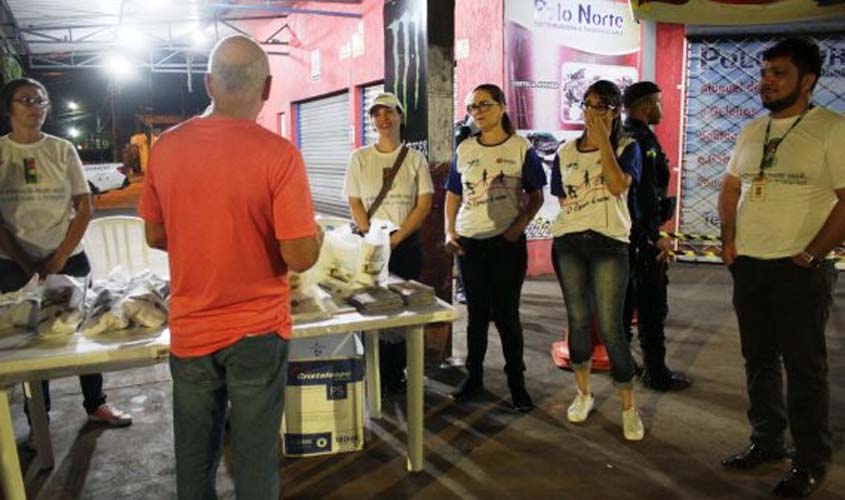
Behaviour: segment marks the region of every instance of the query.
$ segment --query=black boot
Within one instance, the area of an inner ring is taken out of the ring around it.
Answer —
[[[520,372],[516,375],[508,376],[508,383],[512,397],[512,406],[518,411],[525,413],[531,411],[535,406],[532,399],[526,389],[524,377],[522,372]]]
[[[478,395],[483,389],[483,382],[481,376],[470,374],[462,381],[450,395],[451,398],[457,401],[462,401],[470,399]]]

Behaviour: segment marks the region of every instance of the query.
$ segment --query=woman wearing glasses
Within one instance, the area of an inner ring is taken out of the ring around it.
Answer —
[[[432,203],[433,185],[426,159],[419,151],[409,149],[399,165],[389,190],[384,194],[380,203],[374,207],[384,184],[386,174],[398,162],[403,146],[401,136],[403,109],[397,97],[391,93],[382,93],[376,97],[369,109],[372,124],[378,134],[378,142],[358,149],[352,153],[344,184],[352,216],[358,227],[365,233],[369,228],[371,218],[389,221],[393,226],[390,238],[391,254],[388,266],[391,273],[407,280],[419,278],[422,267],[422,249],[418,230],[430,212]],[[388,393],[401,392],[404,388],[404,370],[406,362],[404,334],[384,330],[380,336],[380,367],[383,390]]]
[[[88,276],[90,265],[80,242],[92,215],[91,198],[80,160],[73,145],[67,141],[40,131],[50,107],[46,88],[37,80],[22,78],[8,82],[0,93],[0,110],[9,121],[11,133],[0,138],[0,246],[0,292],[9,292],[23,287],[33,275],[64,274],[79,277]],[[105,404],[106,395],[102,392],[103,379],[101,374],[80,375],[85,407],[90,421],[116,426],[131,425],[131,416]],[[43,383],[46,407],[50,408],[47,381]]]
[[[546,182],[540,159],[525,138],[515,135],[515,129],[506,111],[504,94],[500,88],[491,84],[484,84],[475,88],[467,105],[467,111],[472,117],[480,132],[460,144],[446,183],[445,225],[447,250],[457,255],[467,299],[467,376],[451,396],[458,401],[470,398],[483,389],[483,362],[487,347],[487,331],[491,318],[499,331],[505,362],[505,370],[515,409],[526,412],[533,408],[533,402],[525,387],[523,353],[523,335],[519,312],[520,295],[527,264],[527,250],[524,230],[543,203],[542,189]]]
[[[644,435],[644,429],[634,404],[633,390],[634,366],[627,339],[623,332],[622,316],[629,271],[628,247],[631,224],[629,204],[640,175],[640,152],[636,141],[623,135],[620,113],[622,96],[618,87],[612,82],[602,80],[594,83],[587,89],[582,104],[586,130],[579,139],[564,144],[558,151],[551,172],[551,193],[559,198],[561,209],[553,225],[555,263],[567,311],[569,330],[568,339],[572,366],[579,392],[567,412],[568,421],[579,423],[585,421],[594,407],[594,399],[590,389],[591,346],[591,327],[594,315],[598,319],[599,329],[611,363],[611,375],[622,399],[623,434],[627,440],[641,440]]]

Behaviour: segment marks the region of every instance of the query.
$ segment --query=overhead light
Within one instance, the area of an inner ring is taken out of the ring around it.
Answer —
[[[105,69],[111,76],[119,80],[128,80],[135,76],[135,68],[129,60],[121,55],[116,54],[112,54],[105,59]]]
[[[78,110],[79,108],[79,104],[72,100],[67,102],[67,106],[69,110],[74,111]]]
[[[76,138],[80,135],[80,131],[78,128],[74,127],[70,127],[67,131],[67,135],[72,138]]]
[[[198,47],[204,47],[208,41],[208,38],[204,32],[199,30],[193,32],[192,36],[193,44]]]
[[[191,36],[192,38],[193,44],[195,47],[202,48],[208,45],[209,39],[209,35],[203,29],[199,29],[194,30]]]
[[[144,50],[147,46],[147,37],[138,29],[132,26],[125,25],[118,28],[117,37],[117,43],[122,47],[129,50],[138,51]]]

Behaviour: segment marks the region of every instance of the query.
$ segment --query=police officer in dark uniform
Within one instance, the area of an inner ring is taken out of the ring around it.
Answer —
[[[667,277],[667,258],[672,248],[672,238],[660,236],[660,227],[673,216],[676,198],[667,196],[670,173],[667,159],[655,135],[648,126],[660,123],[662,116],[661,90],[654,82],[644,81],[629,85],[623,93],[623,103],[628,113],[624,125],[626,132],[639,143],[642,155],[642,176],[631,204],[633,224],[630,238],[631,274],[626,301],[624,321],[626,331],[632,336],[631,324],[634,310],[637,311],[639,341],[643,355],[642,380],[644,385],[658,391],[679,390],[685,389],[691,385],[690,380],[681,374],[670,370],[665,363],[665,342],[664,323],[668,312]]]

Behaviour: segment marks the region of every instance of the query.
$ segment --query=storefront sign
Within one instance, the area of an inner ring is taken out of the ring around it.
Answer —
[[[773,43],[771,39],[749,38],[741,39],[721,38],[711,39],[689,39],[685,132],[681,197],[681,233],[719,235],[718,194],[738,134],[747,121],[766,112],[761,106],[758,91],[760,53]],[[825,54],[824,74],[814,90],[814,103],[845,113],[845,40],[842,36],[816,37]]]
[[[385,89],[396,94],[405,109],[405,139],[408,146],[421,151],[424,155],[428,156],[427,88],[426,84],[427,66],[427,0],[386,0],[384,8],[385,38],[384,42],[385,60]]]
[[[603,0],[505,0],[505,83],[509,112],[521,134],[529,138],[544,161],[548,178],[555,151],[562,140],[573,140],[583,129],[581,103],[585,91],[595,80],[604,79],[613,81],[622,88],[639,80],[641,27],[634,20],[627,1]],[[558,201],[546,188],[545,203],[529,230],[529,237],[536,238],[550,237],[548,221],[554,218],[558,211]]]
[[[813,20],[845,15],[845,0],[632,0],[631,6],[637,19],[646,19],[664,22],[716,25],[735,25],[777,23]]]

